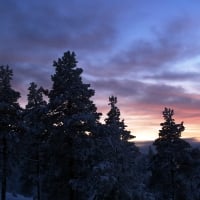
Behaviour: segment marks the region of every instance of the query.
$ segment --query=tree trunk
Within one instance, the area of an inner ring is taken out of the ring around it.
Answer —
[[[39,146],[38,144],[37,153],[37,160],[36,158],[37,162],[37,180],[36,184],[37,196],[37,200],[38,200],[42,199],[39,197],[41,196],[40,191],[40,156],[39,155],[40,151]]]
[[[4,133],[3,138],[3,142],[2,140],[3,145],[2,154],[2,175],[1,179],[2,177],[1,188],[1,200],[6,200],[6,194],[7,178],[7,143],[6,138]]]
[[[69,157],[69,180],[74,178],[74,162],[73,157],[74,159],[73,144],[73,138],[70,138],[69,141],[69,146],[71,153],[71,155]],[[75,196],[74,190],[70,187],[72,186],[69,186],[69,198],[70,200],[74,200],[76,199]]]

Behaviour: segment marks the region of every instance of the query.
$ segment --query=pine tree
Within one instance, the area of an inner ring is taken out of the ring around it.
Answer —
[[[183,176],[191,171],[190,164],[190,154],[191,146],[184,140],[180,138],[181,134],[184,130],[183,122],[176,124],[173,118],[174,112],[171,108],[165,108],[163,112],[163,116],[165,120],[164,122],[160,124],[162,128],[159,132],[159,138],[155,140],[154,144],[156,148],[156,153],[153,157],[152,162],[152,176],[151,183],[153,186],[154,190],[158,192],[161,197],[165,199],[185,199],[187,195],[182,192],[186,190],[186,186],[183,180]]]
[[[96,113],[97,108],[90,99],[95,94],[94,90],[90,89],[90,84],[84,84],[82,81],[81,75],[83,71],[81,68],[76,67],[77,62],[75,56],[75,52],[69,52],[69,51],[64,53],[63,57],[58,59],[58,62],[54,61],[55,73],[52,77],[53,85],[52,89],[49,94],[50,101],[50,105],[54,110],[52,111],[63,112],[65,117],[70,116],[70,117],[75,114],[84,114],[87,116],[88,114],[93,115],[94,119],[99,119],[99,115],[100,114]]]
[[[117,97],[112,96],[110,97],[109,98],[109,103],[110,107],[111,107],[109,112],[107,114],[108,118],[105,119],[106,125],[112,128],[116,128],[117,129],[116,133],[118,133],[118,135],[117,137],[122,140],[127,141],[130,139],[132,139],[136,137],[132,135],[131,135],[130,131],[127,131],[126,128],[127,127],[124,122],[124,120],[121,120],[120,117],[120,111],[118,107],[116,106],[117,102]]]
[[[23,147],[21,151],[22,156],[21,171],[21,175],[20,179],[21,183],[21,193],[28,194],[32,196],[36,196],[36,199],[39,200],[41,199],[41,178],[44,172],[44,162],[45,143],[47,139],[46,119],[47,107],[47,103],[43,99],[44,88],[40,88],[38,89],[36,84],[32,82],[29,87],[28,102],[24,111],[23,118],[24,129],[25,133],[22,139]]]
[[[182,121],[180,124],[176,124],[174,119],[172,118],[174,114],[174,112],[173,110],[169,108],[165,108],[163,112],[163,116],[166,122],[162,123],[161,122],[162,130],[159,131],[159,138],[163,140],[164,139],[171,140],[172,143],[174,139],[182,137],[181,136],[181,132],[183,132],[185,128]]]
[[[15,150],[14,150],[17,134],[19,130],[20,107],[17,101],[20,97],[20,93],[11,88],[11,82],[13,74],[12,70],[7,66],[0,66],[0,142],[1,146],[0,151],[0,166],[1,174],[0,178],[1,182],[1,200],[5,200],[6,198],[7,183],[7,179],[12,170],[11,163],[12,162],[14,162],[13,158]]]
[[[83,147],[77,144],[85,145],[88,141],[88,137],[92,134],[92,132],[98,122],[100,114],[96,112],[97,108],[96,107],[90,98],[94,95],[94,90],[90,89],[90,85],[82,82],[81,75],[83,71],[81,68],[77,68],[75,54],[68,51],[64,53],[63,57],[58,59],[58,61],[54,61],[55,73],[52,77],[53,86],[49,93],[49,107],[50,137],[49,141],[51,154],[51,159],[46,184],[47,193],[49,193],[49,199],[75,199],[77,192],[75,193],[71,186],[70,181],[76,179],[77,175],[78,160],[85,160],[88,154]],[[53,185],[47,184],[53,181]]]
[[[135,138],[130,131],[126,130],[126,126],[123,120],[119,119],[121,114],[119,108],[116,106],[117,102],[117,97],[111,96],[109,99],[110,110],[107,114],[108,117],[105,120],[107,126],[110,133],[109,138],[110,136],[110,142],[112,147],[112,151],[110,159],[111,159],[114,165],[115,176],[117,181],[114,186],[110,195],[114,197],[115,199],[119,199],[123,198],[125,199],[129,199],[133,198],[133,193],[137,192],[132,188],[137,188],[138,190],[137,184],[140,183],[136,179],[137,175],[135,162],[139,153],[138,149],[133,142],[131,142],[128,140]]]
[[[191,190],[189,191],[187,196],[192,200],[198,200],[200,197],[200,177],[199,173],[200,167],[200,149],[198,148],[193,148],[191,152],[192,168],[190,176],[189,177],[187,173],[187,179],[184,181],[187,182],[189,184],[189,188],[191,188]]]
[[[135,170],[135,163],[138,152],[138,150],[133,142],[128,142],[128,140],[131,136],[130,132],[125,129],[124,121],[120,119],[120,110],[116,107],[117,98],[113,96],[109,98],[110,111],[108,112],[108,116],[105,120],[106,124],[100,124],[97,129],[93,136],[95,144],[92,152],[94,152],[93,157],[93,163],[90,172],[82,185],[84,185],[83,193],[87,198],[83,199],[95,199],[99,200],[116,199],[129,199],[133,198],[133,194],[136,190],[137,186],[135,176],[137,173]]]

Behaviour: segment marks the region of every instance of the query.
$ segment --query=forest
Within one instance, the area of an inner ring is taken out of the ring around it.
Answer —
[[[19,103],[20,93],[13,88],[11,84],[13,72],[10,66],[0,66],[0,188],[1,200],[6,200],[8,193],[28,197],[34,200],[200,200],[200,149],[192,146],[180,136],[185,128],[182,122],[176,123],[174,117],[174,110],[167,107],[163,109],[158,136],[146,154],[141,151],[134,142],[135,136],[128,131],[125,121],[121,118],[120,111],[117,105],[117,96],[108,97],[109,110],[104,122],[100,121],[102,114],[97,112],[97,107],[91,99],[96,93],[89,85],[82,82],[83,69],[77,67],[77,62],[75,52],[66,51],[62,57],[53,62],[55,72],[51,77],[52,84],[51,89],[46,89],[31,81],[28,91],[26,107],[22,108]]]

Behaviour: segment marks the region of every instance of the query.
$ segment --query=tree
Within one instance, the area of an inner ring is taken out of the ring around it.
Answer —
[[[154,191],[155,192],[164,199],[187,199],[186,193],[183,193],[188,189],[187,186],[183,180],[183,177],[191,171],[190,165],[190,154],[191,146],[184,140],[180,138],[181,134],[184,130],[183,122],[176,124],[173,118],[174,112],[171,108],[165,108],[163,112],[163,116],[165,120],[164,122],[160,124],[162,128],[159,132],[159,138],[155,140],[154,144],[156,148],[156,153],[153,157],[152,162],[152,174],[151,185]]]
[[[89,114],[93,116],[95,120],[99,120],[99,113],[96,112],[97,109],[93,102],[89,99],[94,96],[95,90],[91,89],[89,84],[84,84],[82,81],[81,75],[83,71],[81,68],[76,67],[77,62],[75,56],[74,52],[70,53],[69,51],[64,53],[63,57],[58,59],[58,62],[54,61],[55,73],[52,77],[53,85],[52,89],[49,94],[51,110],[64,113],[64,117],[71,116],[75,114],[84,114],[88,115]],[[59,118],[58,120],[63,121]]]
[[[124,122],[124,120],[121,120],[120,117],[120,111],[118,107],[116,106],[117,102],[117,97],[112,96],[110,97],[109,98],[109,103],[110,107],[111,107],[109,112],[107,114],[108,118],[105,119],[106,125],[112,128],[116,128],[116,135],[117,133],[119,134],[115,136],[120,138],[119,139],[126,141],[130,140],[131,139],[135,138],[135,136],[131,135],[130,131],[127,131],[126,128],[127,127]]]
[[[108,140],[111,145],[111,149],[110,160],[114,168],[114,175],[117,181],[112,189],[110,199],[113,195],[113,198],[118,199],[124,198],[125,199],[131,199],[136,191],[136,190],[132,188],[139,188],[139,183],[136,179],[137,175],[135,162],[139,153],[138,149],[133,142],[131,142],[128,140],[135,138],[130,131],[126,130],[126,126],[123,120],[120,119],[120,109],[116,106],[117,102],[117,97],[111,96],[109,99],[110,110],[107,114],[108,117],[105,120],[107,128],[109,140]]]
[[[86,174],[85,178],[81,184],[77,185],[77,188],[82,189],[82,196],[85,197],[81,199],[91,199],[102,200],[115,199],[113,200],[122,199],[133,199],[134,194],[138,188],[137,186],[138,182],[135,177],[137,173],[135,164],[136,158],[138,154],[138,150],[133,142],[128,142],[128,140],[131,136],[130,132],[125,129],[124,121],[120,119],[120,110],[116,107],[117,98],[113,96],[109,98],[110,111],[108,112],[108,116],[105,120],[106,124],[100,124],[92,135],[94,144],[91,157],[92,163],[89,173]]]
[[[94,95],[94,90],[90,89],[90,85],[82,82],[81,75],[83,71],[81,68],[77,68],[77,63],[74,52],[68,52],[70,51],[64,53],[63,57],[58,59],[58,61],[54,61],[55,73],[52,77],[53,86],[49,93],[49,111],[48,115],[49,121],[49,132],[50,136],[49,140],[51,156],[51,159],[49,163],[49,170],[46,182],[46,189],[49,194],[49,199],[75,199],[77,194],[71,186],[70,181],[76,179],[77,175],[77,168],[79,165],[78,160],[83,160],[82,156],[87,157],[87,152],[83,153],[85,149],[81,146],[77,145],[79,142],[82,146],[85,142],[87,143],[88,138],[95,126],[98,122],[100,114],[96,112],[96,107],[90,98]],[[53,182],[53,185],[48,183]]]
[[[200,177],[199,173],[200,167],[200,149],[198,148],[193,148],[191,152],[192,162],[192,169],[191,173],[192,173],[189,177],[188,175],[186,180],[185,181],[190,185],[188,186],[192,189],[188,192],[188,196],[193,200],[197,200],[200,199]]]
[[[37,200],[41,200],[41,180],[44,173],[45,157],[44,159],[46,141],[47,139],[46,116],[47,110],[47,104],[43,97],[44,89],[41,87],[38,89],[36,84],[32,82],[29,87],[28,102],[24,111],[23,116],[24,134],[22,138],[23,147],[21,150],[21,156],[22,160],[21,165],[21,175],[20,179],[21,185],[21,193],[28,193],[32,196],[35,196]]]
[[[17,133],[19,130],[19,126],[20,112],[21,110],[19,105],[17,102],[20,96],[20,93],[11,88],[11,82],[13,74],[12,70],[7,66],[0,66],[0,142],[1,146],[0,151],[0,157],[1,165],[0,163],[1,177],[0,176],[1,184],[1,200],[5,200],[6,198],[7,182],[8,174],[12,172],[11,162],[14,155],[14,149],[16,145],[14,144],[16,141]]]

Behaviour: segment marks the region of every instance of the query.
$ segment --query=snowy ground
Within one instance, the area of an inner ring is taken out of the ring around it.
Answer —
[[[7,194],[7,200],[32,200],[32,198],[27,198],[23,196],[19,195],[15,195],[8,193]]]

